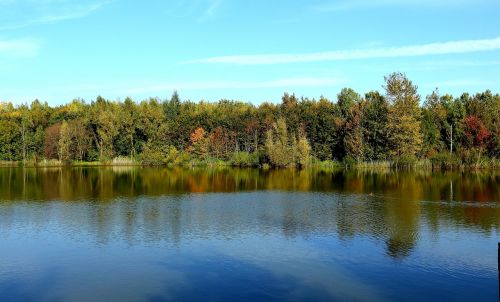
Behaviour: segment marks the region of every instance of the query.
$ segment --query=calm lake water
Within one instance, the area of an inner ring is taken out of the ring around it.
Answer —
[[[370,171],[314,171],[233,169],[199,170],[115,167],[109,168],[0,169],[0,301],[7,301],[306,301],[498,301],[497,243],[500,239],[500,172],[452,173]]]

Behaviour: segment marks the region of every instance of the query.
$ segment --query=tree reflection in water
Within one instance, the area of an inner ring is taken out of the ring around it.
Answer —
[[[397,172],[386,170],[338,170],[334,171],[312,170],[203,169],[117,167],[88,168],[0,169],[1,227],[6,226],[14,220],[15,208],[20,201],[47,203],[55,201],[71,202],[73,210],[69,211],[56,205],[52,207],[29,209],[31,221],[42,224],[49,218],[69,229],[84,230],[95,235],[97,242],[104,243],[117,236],[132,245],[137,241],[158,242],[165,240],[174,244],[190,236],[208,236],[215,235],[230,238],[242,233],[256,233],[265,234],[279,229],[285,237],[307,236],[314,233],[334,234],[345,239],[366,235],[386,243],[387,254],[397,259],[408,256],[417,242],[422,228],[427,228],[436,233],[443,227],[474,229],[489,233],[500,228],[500,199],[499,172],[439,173],[429,171]],[[205,195],[200,193],[224,193],[237,192],[242,194],[219,194]]]

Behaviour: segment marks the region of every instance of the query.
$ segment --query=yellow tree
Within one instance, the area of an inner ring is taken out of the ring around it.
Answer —
[[[414,160],[419,152],[421,148],[423,140],[421,131],[420,118],[421,113],[419,105],[420,97],[417,92],[417,86],[412,83],[403,73],[393,73],[385,78],[385,83],[386,97],[390,104],[388,115],[388,127],[390,155],[395,159],[397,164],[402,160]]]
[[[300,167],[305,167],[309,165],[311,160],[311,147],[309,143],[303,130],[299,130],[299,133],[297,143],[295,147],[297,155],[296,157],[297,163]]]
[[[293,135],[288,134],[287,126],[284,119],[279,119],[273,124],[273,128],[267,132],[267,136],[265,146],[266,153],[272,165],[282,167],[294,165],[303,167],[308,165],[310,161],[310,156],[311,148],[303,131],[299,130],[298,139]]]
[[[278,119],[273,125],[272,129],[267,131],[267,135],[265,145],[266,152],[269,159],[273,165],[283,167],[291,165],[294,161],[294,153],[291,145],[289,136],[288,135],[287,126],[284,119]]]
[[[58,146],[59,160],[64,163],[68,163],[71,159],[71,149],[72,139],[71,130],[69,124],[65,121],[63,121],[61,125]]]

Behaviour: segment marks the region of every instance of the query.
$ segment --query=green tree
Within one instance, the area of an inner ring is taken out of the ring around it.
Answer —
[[[346,155],[354,159],[359,162],[362,161],[364,150],[363,132],[362,123],[362,111],[359,102],[350,108],[348,113],[344,131],[344,147]]]
[[[32,131],[33,121],[32,121],[28,106],[23,104],[19,107],[20,115],[20,126],[21,142],[20,147],[21,145],[21,154],[23,163],[27,162],[30,143],[30,139],[32,136]]]
[[[388,132],[387,128],[389,105],[384,96],[377,91],[371,91],[365,95],[365,103],[363,107],[362,119],[363,135],[365,155],[365,159],[370,160],[384,160],[387,158],[388,148]]]
[[[92,142],[90,134],[88,129],[88,125],[86,119],[82,118],[78,118],[71,121],[69,125],[74,142],[74,147],[75,155],[74,155],[77,160],[82,161],[85,159],[89,151],[92,146]]]
[[[422,123],[421,123],[423,138],[423,143],[422,152],[429,157],[438,152],[442,152],[445,147],[441,135],[443,124],[446,120],[446,109],[442,106],[440,96],[437,89],[431,93],[433,94],[427,96],[422,112]]]
[[[21,134],[19,130],[20,128],[18,124],[15,120],[11,119],[0,119],[0,160],[12,161],[16,161],[22,159],[21,155],[19,151],[21,149],[20,145],[21,139]]]
[[[335,105],[329,100],[323,97],[318,100],[320,101],[310,100],[303,101],[304,107],[304,118],[305,131],[307,132],[310,142],[313,156],[314,156],[321,160],[329,160],[333,159],[339,144],[341,144],[340,130]]]
[[[126,142],[124,150],[128,150],[128,155],[132,158],[136,157],[136,127],[138,120],[138,116],[137,112],[136,105],[132,100],[132,99],[127,97],[124,102],[121,109],[121,117],[122,127],[120,127],[124,135],[124,139]]]
[[[337,104],[339,108],[341,116],[346,119],[350,113],[351,107],[360,102],[361,100],[361,96],[351,88],[343,88],[337,97],[338,101]]]
[[[110,102],[100,97],[98,97],[93,107],[93,122],[95,129],[94,136],[96,145],[99,152],[99,161],[106,161],[114,157],[113,142],[119,131],[121,125],[117,113],[117,105]]]

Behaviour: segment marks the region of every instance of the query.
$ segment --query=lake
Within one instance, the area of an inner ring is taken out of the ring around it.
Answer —
[[[353,301],[499,301],[497,244],[500,239],[500,171],[463,172],[410,172],[346,170],[331,171],[311,170],[203,169],[119,167],[35,169],[0,168],[0,301]]]

